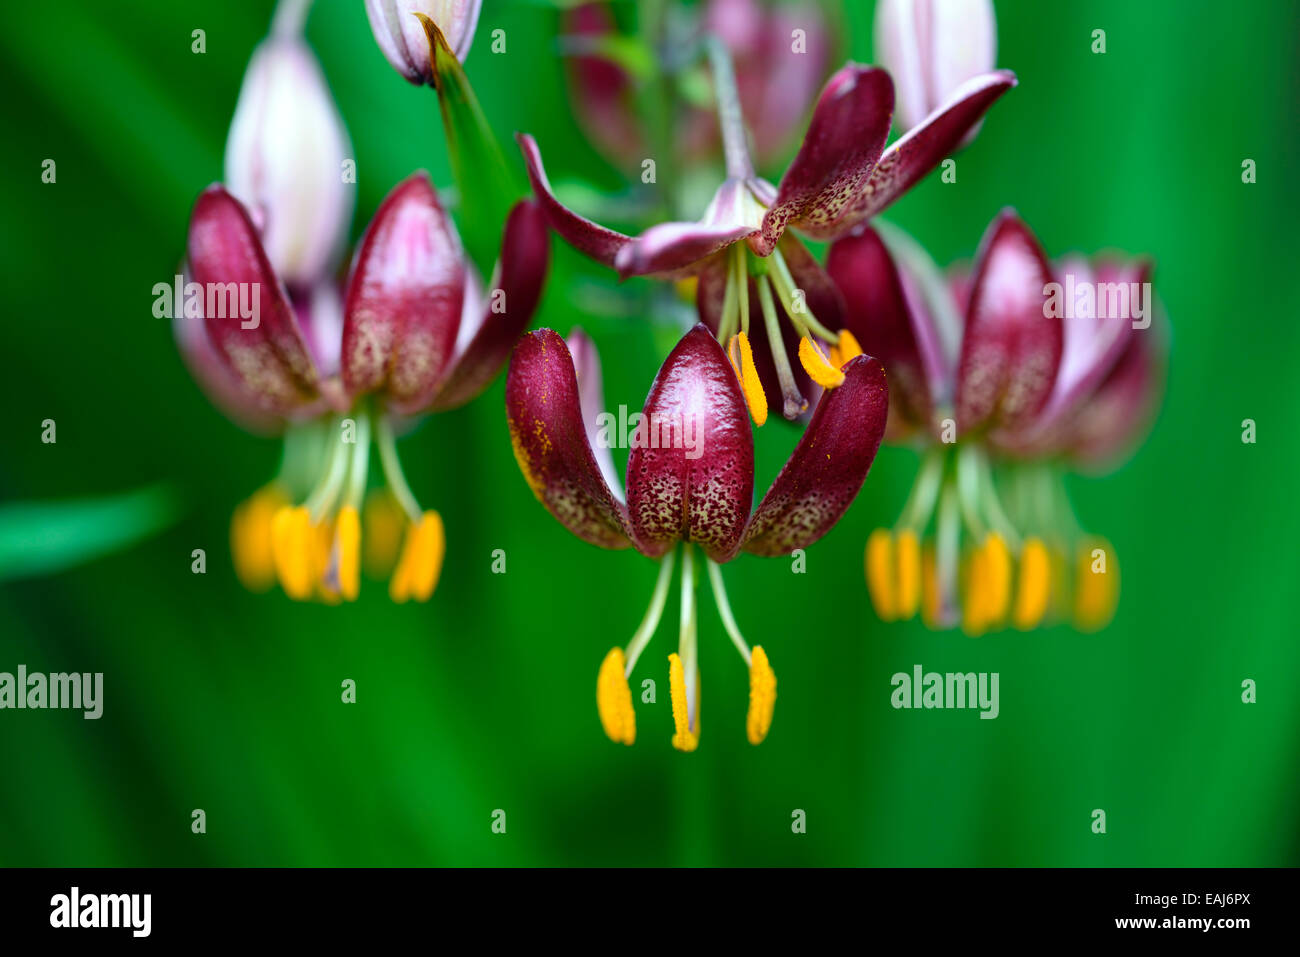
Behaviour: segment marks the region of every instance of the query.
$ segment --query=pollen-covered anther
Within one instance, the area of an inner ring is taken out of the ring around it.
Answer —
[[[311,523],[310,514],[306,506],[285,506],[278,509],[272,521],[272,547],[276,575],[286,594],[296,600],[307,600],[312,597],[315,584],[315,570],[317,566],[315,532]]]
[[[866,544],[864,560],[866,581],[870,597],[878,617],[885,622],[893,621],[896,616],[893,551],[893,537],[889,529],[879,528],[871,533]]]
[[[1012,623],[1017,630],[1026,631],[1035,628],[1042,620],[1047,610],[1051,587],[1051,560],[1046,546],[1042,540],[1035,537],[1025,541],[1020,554],[1015,597],[1011,617]]]
[[[401,551],[405,516],[400,507],[386,490],[377,489],[367,495],[362,512],[362,522],[366,531],[362,542],[362,566],[367,574],[376,578],[387,578],[395,567]]]
[[[842,330],[839,335],[838,342],[830,348],[830,364],[836,368],[842,368],[845,364],[863,353],[861,346],[851,332],[847,330]]]
[[[357,508],[351,505],[345,505],[339,512],[335,522],[334,545],[334,553],[330,558],[335,571],[339,595],[346,601],[355,601],[359,595],[360,577],[361,530],[360,517]]]
[[[622,649],[617,647],[610,650],[603,661],[598,674],[597,691],[597,701],[599,717],[605,732],[611,741],[630,746],[635,742],[636,728],[630,688],[625,674],[626,662]]]
[[[968,553],[965,562],[964,586],[962,592],[962,629],[969,637],[977,637],[983,633],[988,619],[986,608],[987,593],[986,586],[986,553],[983,547],[975,547]]]
[[[266,592],[276,583],[273,539],[273,524],[276,513],[289,503],[287,497],[278,485],[272,483],[262,488],[236,507],[231,519],[231,552],[236,575],[244,586],[252,592]]]
[[[799,350],[800,362],[811,379],[825,389],[832,389],[844,383],[845,377],[838,367],[831,364],[820,348],[808,336],[800,339]]]
[[[735,371],[751,416],[757,426],[762,426],[766,421],[768,413],[767,400],[754,362],[752,347],[745,332],[739,332],[728,341],[727,351],[728,357]]]
[[[1092,539],[1083,543],[1077,550],[1074,599],[1074,624],[1077,629],[1087,632],[1096,631],[1106,626],[1113,617],[1118,603],[1119,571],[1113,548],[1102,539]]]
[[[673,653],[669,655],[670,671],[670,697],[675,730],[672,740],[673,747],[680,751],[691,752],[697,749],[699,742],[699,689],[697,688],[695,707],[695,730],[691,729],[690,712],[686,687],[684,666],[678,653]]]
[[[750,667],[750,697],[746,723],[748,741],[754,745],[760,744],[766,737],[770,728],[773,716],[776,693],[776,679],[762,646],[756,646],[752,649]]]
[[[390,596],[393,601],[400,603],[410,599],[420,602],[426,601],[432,596],[439,578],[445,551],[445,531],[440,515],[435,511],[429,510],[424,513],[421,519],[408,527],[401,555],[390,582]]]
[[[898,620],[909,620],[914,617],[920,605],[922,586],[922,563],[920,543],[916,532],[911,529],[905,529],[897,534],[894,548],[896,561],[896,589],[894,610]]]
[[[997,532],[991,532],[986,538],[983,545],[984,559],[984,587],[986,591],[984,610],[986,627],[1000,627],[1005,620],[1010,603],[1012,578],[1012,561],[1011,554],[1003,536]]]

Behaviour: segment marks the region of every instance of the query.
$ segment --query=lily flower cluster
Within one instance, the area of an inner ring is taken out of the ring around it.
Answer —
[[[549,265],[549,239],[540,210],[528,200],[515,205],[504,225],[498,268],[484,289],[427,175],[418,172],[399,184],[376,210],[342,284],[333,271],[346,240],[351,197],[341,173],[348,140],[316,61],[301,38],[301,21],[278,17],[272,35],[256,54],[245,79],[229,140],[226,185],[212,185],[199,196],[190,217],[187,274],[207,292],[203,317],[177,318],[177,339],[190,366],[216,403],[240,423],[285,433],[285,458],[279,476],[237,509],[232,524],[232,549],[238,574],[250,588],[261,590],[277,581],[292,599],[355,600],[359,591],[363,507],[376,544],[375,565],[395,563],[388,590],[395,601],[428,600],[437,583],[446,544],[440,514],[422,508],[402,474],[395,437],[427,413],[455,408],[481,392],[504,364],[514,343],[531,318]],[[367,500],[371,442],[376,446],[387,490]],[[235,291],[246,291],[255,305],[253,322],[222,306]],[[305,13],[304,4],[281,7]]]
[[[1024,631],[1046,622],[1070,618],[1079,630],[1094,630],[1107,624],[1116,609],[1120,574],[1113,547],[1103,538],[1082,532],[1066,496],[1062,475],[1068,468],[1095,469],[1131,446],[1150,423],[1162,388],[1166,332],[1163,314],[1150,299],[1150,265],[1144,260],[1074,257],[1050,264],[1034,234],[1009,210],[991,224],[971,272],[943,276],[916,246],[894,231],[884,235],[864,225],[831,246],[826,265],[844,298],[846,326],[885,365],[891,389],[890,438],[918,445],[923,460],[910,496],[895,526],[873,532],[866,547],[865,568],[869,591],[878,616],[887,621],[921,616],[930,627],[960,626],[972,636],[1009,625]],[[993,476],[1003,472],[1002,489]]]
[[[842,335],[837,296],[823,269],[791,229],[815,240],[833,240],[884,210],[956,148],[995,100],[1016,84],[1014,75],[1004,70],[982,74],[959,86],[924,122],[887,147],[894,105],[894,85],[886,70],[850,63],[833,75],[818,98],[804,140],[777,187],[757,176],[749,154],[746,130],[729,53],[715,37],[709,48],[726,160],[726,176],[699,222],[662,222],[633,237],[596,224],[561,204],[551,189],[537,142],[527,134],[518,136],[534,191],[553,229],[577,250],[616,270],[621,277],[698,278],[697,311],[739,367],[753,421],[763,425],[772,396],[779,396],[784,417],[795,420],[807,412],[813,385],[832,389],[842,381],[838,365],[858,352],[852,339]]]

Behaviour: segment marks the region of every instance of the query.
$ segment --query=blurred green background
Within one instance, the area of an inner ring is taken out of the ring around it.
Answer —
[[[971,638],[875,621],[861,577],[861,549],[869,530],[896,517],[916,464],[908,450],[883,450],[853,510],[808,556],[808,574],[792,576],[788,560],[745,557],[724,569],[741,629],[768,649],[781,686],[773,733],[759,749],[744,741],[747,677],[701,590],[701,668],[711,706],[698,753],[673,752],[664,658],[675,645],[675,604],[635,676],[659,681],[658,705],[638,705],[639,742],[628,750],[606,741],[597,722],[592,685],[602,656],[635,630],[656,573],[643,557],[584,546],[541,510],[518,473],[506,434],[500,380],[471,407],[433,419],[400,446],[416,494],[445,517],[450,551],[439,589],[429,605],[394,606],[373,582],[354,606],[327,608],[243,592],[230,571],[227,540],[230,509],[273,473],[279,443],[242,434],[207,403],[178,358],[167,321],[151,317],[152,285],[174,274],[194,196],[220,174],[224,141],[246,59],[270,23],[270,2],[68,2],[10,8],[0,43],[5,112],[3,443],[0,502],[105,495],[165,479],[181,494],[184,518],[144,544],[62,574],[0,585],[0,671],[104,671],[105,714],[96,722],[69,711],[0,711],[0,863],[7,865],[762,864],[819,865],[1289,865],[1300,859],[1300,644],[1297,640],[1297,355],[1298,8],[1294,3],[1098,2],[1080,5],[998,0],[999,61],[1022,81],[995,109],[949,185],[931,177],[890,212],[943,262],[969,256],[998,208],[1016,205],[1053,255],[1112,247],[1151,254],[1175,336],[1168,394],[1152,437],[1118,473],[1070,485],[1081,522],[1115,542],[1125,586],[1115,624],[1094,637],[1059,629]],[[376,49],[359,2],[320,0],[307,27],[351,133],[360,179],[355,236],[390,186],[418,166],[450,184],[435,95],[400,81]],[[467,70],[499,135],[527,129],[540,138],[553,180],[580,179],[617,192],[625,178],[581,141],[566,98],[551,5],[487,0]],[[559,243],[539,325],[587,327],[603,350],[608,405],[639,405],[675,332],[593,304],[648,292],[645,282],[622,287]],[[1001,717],[982,722],[973,711],[893,711],[889,676],[914,666],[1001,673]],[[845,4],[845,57],[870,61],[872,3]],[[766,488],[796,436],[777,422],[759,433],[759,487]],[[208,550],[208,574],[191,574],[191,549]],[[1241,443],[1242,419],[1258,421],[1258,444]],[[44,158],[58,161],[57,185],[39,181]],[[507,30],[507,55],[489,52],[494,28]],[[207,834],[191,834],[191,809],[207,811]],[[44,418],[57,420],[58,444],[40,443]],[[1244,678],[1258,682],[1258,704],[1240,703]],[[344,678],[358,682],[357,704],[339,702]],[[1258,183],[1241,183],[1242,159],[1257,160]],[[1091,833],[1092,809],[1106,810],[1108,834]],[[194,28],[207,30],[207,54],[190,53]],[[508,574],[490,574],[495,548],[507,551]],[[1107,53],[1090,52],[1092,29],[1107,30]],[[791,833],[792,810],[807,811],[807,834]],[[493,810],[507,811],[507,834],[491,833]]]

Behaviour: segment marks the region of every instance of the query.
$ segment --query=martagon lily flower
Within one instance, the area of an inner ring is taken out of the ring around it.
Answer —
[[[505,224],[500,261],[486,298],[464,258],[455,229],[427,176],[421,172],[400,183],[379,207],[357,250],[344,293],[341,326],[323,322],[321,313],[296,305],[270,261],[250,212],[220,184],[201,193],[190,220],[188,271],[209,297],[201,324],[207,340],[200,360],[243,408],[287,424],[285,480],[275,486],[283,501],[254,501],[243,516],[245,535],[235,535],[237,568],[272,569],[286,593],[296,599],[353,600],[358,596],[361,537],[360,507],[366,491],[372,429],[390,496],[405,526],[404,541],[389,588],[393,600],[428,600],[436,586],[444,550],[443,524],[437,512],[422,510],[403,475],[395,448],[395,433],[417,416],[462,405],[483,390],[499,370],[534,311],[549,262],[548,236],[539,209],[527,200],[516,205]],[[259,320],[252,324],[226,309],[212,309],[212,289],[229,296],[234,289],[251,290]],[[302,473],[312,476],[305,485],[288,479]]]
[[[663,364],[651,388],[630,447],[625,494],[614,472],[608,435],[601,435],[599,362],[593,344],[576,330],[568,342],[547,328],[524,336],[516,348],[507,377],[507,417],[517,461],[535,496],[567,529],[586,542],[610,549],[634,548],[661,565],[650,606],[627,647],[610,650],[598,672],[597,701],[601,723],[611,740],[631,745],[637,731],[628,679],[656,629],[664,608],[679,544],[682,556],[681,627],[677,651],[668,657],[675,749],[693,751],[700,735],[700,687],[695,598],[695,547],[700,548],[724,627],[749,670],[751,690],[746,728],[749,742],[759,744],[770,729],[777,682],[764,649],[746,643],[731,612],[719,567],[743,551],[762,556],[782,555],[815,542],[835,524],[859,491],[883,436],[888,410],[888,390],[881,364],[864,355],[846,362],[842,386],[822,396],[798,445],[756,509],[751,509],[754,489],[753,437],[737,372],[707,328],[699,324],[682,338]]]
[[[435,85],[435,71],[429,55],[429,42],[421,16],[431,21],[438,27],[455,57],[463,63],[473,40],[481,8],[481,0],[366,0],[365,8],[375,40],[391,66],[401,75],[414,85]]]
[[[891,391],[890,437],[919,446],[923,464],[897,525],[872,533],[864,555],[868,589],[883,621],[911,619],[919,610],[930,627],[950,627],[957,622],[972,636],[1010,624],[1022,631],[1071,614],[1077,628],[1094,631],[1111,619],[1118,596],[1118,567],[1110,543],[1080,531],[1061,484],[1063,465],[1111,458],[1149,423],[1162,376],[1163,320],[1149,326],[1137,313],[1150,314],[1148,263],[1103,259],[1094,264],[1077,257],[1052,266],[1030,229],[1007,210],[989,227],[971,274],[943,277],[920,249],[895,231],[883,236],[865,224],[831,246],[826,267],[844,297],[846,327],[885,364]],[[1060,289],[1092,295],[1059,309]],[[994,480],[995,464],[1009,485],[1004,492]]]
[[[518,135],[533,189],[553,229],[578,251],[617,270],[621,277],[699,278],[697,305],[701,316],[740,367],[751,416],[760,425],[767,419],[768,393],[780,392],[784,417],[794,420],[808,409],[804,386],[789,359],[787,342],[796,342],[803,371],[824,389],[840,383],[839,365],[858,351],[856,344],[839,333],[838,297],[821,267],[789,228],[816,240],[832,240],[885,209],[950,153],[997,98],[1017,83],[1007,70],[981,75],[960,86],[941,108],[886,149],[894,102],[893,83],[885,70],[849,63],[830,78],[819,98],[800,149],[776,188],[757,177],[748,153],[746,134],[728,53],[715,39],[710,48],[728,174],[700,221],[660,223],[634,238],[599,225],[563,206],[552,193],[535,139],[525,134]],[[761,318],[764,335],[751,340],[751,306]]]

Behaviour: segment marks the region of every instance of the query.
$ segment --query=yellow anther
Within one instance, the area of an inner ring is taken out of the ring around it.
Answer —
[[[231,523],[231,552],[236,575],[244,586],[251,591],[264,592],[270,589],[276,581],[272,528],[275,515],[278,510],[288,504],[287,496],[278,485],[269,484],[256,492],[234,510]]]
[[[362,514],[365,533],[362,542],[362,565],[367,575],[376,578],[385,578],[393,571],[400,552],[406,518],[400,507],[386,490],[375,490],[366,496]]]
[[[695,731],[691,730],[683,664],[677,652],[669,655],[670,671],[670,693],[675,732],[672,739],[673,748],[688,753],[697,749],[699,741],[699,688],[696,689],[696,712]]]
[[[1119,587],[1119,569],[1113,548],[1103,539],[1090,539],[1077,550],[1074,603],[1074,626],[1081,631],[1096,631],[1108,624],[1113,617],[1117,606]]]
[[[885,622],[894,620],[896,613],[893,558],[893,539],[889,530],[880,528],[872,532],[867,541],[865,552],[865,575],[870,596],[878,617]]]
[[[826,389],[832,389],[842,384],[845,378],[839,368],[830,364],[819,348],[812,343],[811,339],[805,336],[800,341],[798,354],[802,365],[811,379],[819,385]]]
[[[1013,626],[1022,631],[1030,630],[1038,626],[1047,611],[1051,588],[1051,560],[1046,546],[1041,539],[1034,537],[1026,540],[1021,551],[1012,619]]]
[[[922,596],[921,611],[923,623],[929,628],[936,629],[941,626],[941,601],[934,545],[927,544],[922,548],[921,569],[921,578]]]
[[[635,717],[629,685],[625,675],[626,663],[622,649],[615,647],[608,652],[599,670],[597,688],[597,700],[599,716],[606,735],[614,742],[630,745],[634,743],[636,734]]]
[[[962,629],[969,637],[977,637],[983,633],[987,619],[986,610],[986,593],[985,552],[982,547],[976,547],[969,552],[966,559],[965,585],[962,596]]]
[[[992,532],[986,538],[983,546],[984,558],[984,579],[985,597],[984,602],[985,626],[990,627],[1001,627],[1005,620],[1010,602],[1012,578],[1012,561],[1010,551],[1003,537],[998,532]]]
[[[921,596],[922,563],[920,544],[916,532],[911,529],[906,529],[899,533],[895,542],[895,555],[897,563],[895,605],[894,610],[899,620],[908,620],[914,617],[920,604]]]
[[[316,555],[315,533],[306,506],[285,506],[276,511],[272,524],[273,555],[276,573],[282,587],[288,596],[296,600],[306,600],[312,597],[315,583]]]
[[[847,330],[842,330],[836,345],[831,348],[831,364],[837,368],[842,368],[844,364],[864,353],[854,335]]]
[[[407,531],[401,556],[390,582],[390,597],[396,602],[404,602],[409,598],[420,602],[427,601],[434,592],[440,573],[445,552],[445,533],[440,515],[435,511],[430,510],[425,512],[420,521],[410,526]]]
[[[740,383],[744,397],[752,418],[756,425],[761,426],[766,422],[768,411],[767,400],[754,362],[752,348],[747,336],[743,331],[730,338],[728,345],[728,357]]]
[[[761,646],[755,646],[751,651],[750,674],[750,697],[746,724],[748,740],[753,745],[760,744],[766,737],[770,728],[773,716],[776,693],[776,679],[765,652]]]
[[[335,552],[332,557],[336,564],[336,571],[339,595],[346,601],[355,601],[359,595],[361,540],[361,527],[359,514],[355,506],[345,504],[337,516],[334,536],[335,542]]]

